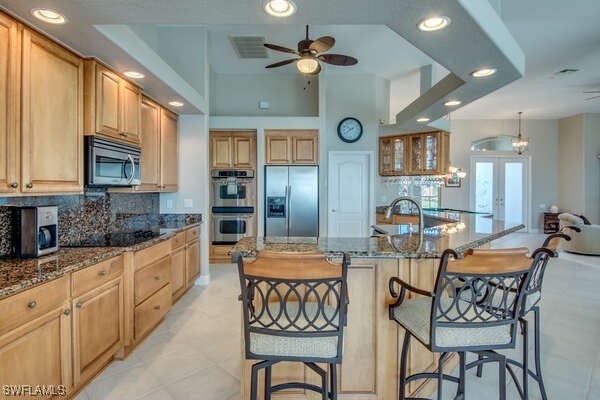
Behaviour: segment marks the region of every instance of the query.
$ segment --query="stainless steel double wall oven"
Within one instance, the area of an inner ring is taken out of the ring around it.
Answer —
[[[245,236],[254,236],[255,216],[256,188],[254,170],[212,170],[212,244],[233,244]]]

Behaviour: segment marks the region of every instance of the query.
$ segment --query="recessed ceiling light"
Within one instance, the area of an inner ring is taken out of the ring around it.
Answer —
[[[296,12],[296,6],[294,2],[290,0],[269,0],[265,2],[264,7],[265,12],[272,16],[279,17],[288,17]]]
[[[430,120],[430,118],[425,117],[421,117],[417,119],[417,122],[423,123],[431,121]]]
[[[490,76],[496,73],[496,69],[494,68],[481,68],[477,70],[476,70],[471,73],[472,76],[477,78]]]
[[[170,101],[168,104],[174,107],[181,107],[185,104],[183,102],[177,101]]]
[[[39,8],[35,8],[31,10],[31,14],[38,19],[48,23],[55,24],[64,24],[68,21],[65,16],[55,11],[50,9]]]
[[[445,106],[456,106],[461,104],[462,102],[459,100],[449,100],[444,103]]]
[[[435,16],[423,20],[418,24],[418,28],[422,31],[434,31],[442,29],[446,27],[451,23],[451,19],[446,16]]]
[[[126,76],[133,79],[141,79],[145,77],[145,75],[139,72],[135,71],[125,71],[124,74]]]

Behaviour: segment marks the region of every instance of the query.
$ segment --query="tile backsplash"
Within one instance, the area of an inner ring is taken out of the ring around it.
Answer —
[[[8,198],[0,196],[0,257],[11,255],[11,241],[12,212],[9,206],[58,205],[58,223],[59,245],[64,246],[79,242],[83,238],[104,233],[150,229],[160,224],[169,224],[185,222],[190,223],[200,222],[200,214],[160,214],[158,193],[131,194],[107,193],[101,190],[93,191],[91,190],[82,195],[45,196]]]

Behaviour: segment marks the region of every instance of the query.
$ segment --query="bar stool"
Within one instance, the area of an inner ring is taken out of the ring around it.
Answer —
[[[548,257],[542,257],[534,264],[528,286],[525,289],[524,294],[525,298],[519,314],[519,321],[521,328],[521,334],[523,339],[521,360],[507,359],[507,363],[521,368],[522,372],[521,384],[519,384],[514,373],[509,366],[508,369],[515,382],[518,392],[522,399],[527,400],[529,395],[528,375],[537,382],[543,400],[548,400],[542,376],[541,367],[540,324],[540,317],[539,308],[543,279],[546,267],[550,258],[559,256],[556,250],[562,240],[570,241],[571,237],[563,233],[556,233],[548,236],[541,247],[549,250]],[[529,368],[528,344],[529,340],[529,321],[525,318],[529,312],[533,312],[534,334],[534,370]],[[498,254],[504,254],[521,252],[523,248],[515,249],[469,250],[470,254],[481,256],[489,256],[493,257]],[[469,364],[467,369],[477,365],[477,376],[481,377],[484,361],[480,356],[477,361]]]
[[[238,264],[243,310],[245,349],[246,359],[261,360],[251,367],[251,400],[257,400],[258,372],[265,368],[265,400],[269,400],[273,392],[291,388],[300,388],[320,393],[323,399],[337,399],[337,379],[336,364],[341,363],[343,347],[343,332],[346,321],[348,300],[347,295],[347,268],[350,258],[344,253],[341,264],[334,264],[327,261],[322,253],[283,253],[260,251],[254,262],[245,262],[238,253],[233,258]],[[271,386],[272,366],[281,361],[297,361],[303,363],[321,377],[321,387],[303,382],[289,382]],[[328,363],[327,371],[315,363]]]
[[[437,398],[442,399],[442,380],[448,380],[458,384],[456,398],[463,399],[465,395],[465,352],[470,351],[484,356],[486,361],[493,360],[499,362],[500,399],[506,399],[506,358],[494,350],[515,347],[515,341],[518,317],[524,296],[524,289],[529,282],[531,268],[537,261],[551,253],[546,249],[540,249],[531,259],[524,254],[509,255],[498,255],[491,263],[492,257],[472,255],[460,259],[454,250],[448,249],[442,254],[433,293],[413,287],[396,276],[389,280],[390,294],[398,300],[389,306],[389,317],[405,329],[400,365],[399,390],[399,399],[406,399],[406,384],[415,380],[429,378],[438,378]],[[406,376],[407,358],[411,336],[415,338],[431,351],[441,353],[437,372],[422,372]],[[442,365],[451,352],[459,352],[459,378],[444,373]],[[406,299],[407,291],[424,297]],[[502,289],[515,295],[495,296]],[[455,261],[449,263],[450,257],[454,257]]]

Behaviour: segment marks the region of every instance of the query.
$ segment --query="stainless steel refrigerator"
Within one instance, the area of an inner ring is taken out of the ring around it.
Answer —
[[[318,236],[318,166],[265,166],[265,236],[271,237],[276,236],[298,236],[305,237]]]

